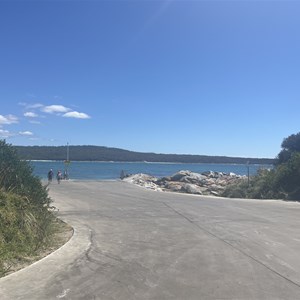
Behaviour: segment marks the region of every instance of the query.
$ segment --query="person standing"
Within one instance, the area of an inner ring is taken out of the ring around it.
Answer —
[[[51,183],[53,178],[53,171],[51,168],[48,173],[48,183]]]
[[[60,183],[61,178],[62,180],[62,174],[60,170],[57,172],[57,181],[59,185]]]

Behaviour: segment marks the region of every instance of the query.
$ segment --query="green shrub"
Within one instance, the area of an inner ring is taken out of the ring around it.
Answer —
[[[25,196],[29,198],[31,202],[39,206],[50,205],[51,201],[47,193],[46,188],[43,187],[39,178],[33,175],[33,170],[31,166],[25,161],[20,160],[15,149],[10,145],[5,142],[0,140],[0,187],[6,191],[11,191],[17,194]]]
[[[222,193],[223,198],[224,197],[237,198],[247,198],[247,194],[248,186],[247,180],[242,180],[238,182],[233,183],[235,184],[228,185]]]
[[[226,197],[241,198],[268,199],[281,199],[300,200],[300,152],[293,152],[290,158],[287,162],[279,164],[272,170],[261,170],[257,175],[250,178],[249,187],[247,181],[243,181],[237,184],[227,186],[222,195]]]
[[[48,241],[52,233],[52,227],[55,217],[53,213],[54,207],[51,206],[51,200],[45,187],[43,187],[39,178],[33,175],[32,169],[27,162],[21,161],[13,147],[4,141],[0,141],[0,275],[6,272],[11,262],[25,255],[33,254],[43,245]]]
[[[276,171],[274,175],[274,184],[278,190],[283,190],[286,194],[286,199],[300,200],[300,152],[294,152],[289,160],[285,163],[281,164],[277,166]]]

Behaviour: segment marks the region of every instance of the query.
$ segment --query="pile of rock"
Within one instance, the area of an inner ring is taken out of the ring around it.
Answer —
[[[137,185],[142,186],[146,188],[155,190],[159,191],[163,191],[162,190],[156,183],[158,180],[158,178],[145,174],[141,173],[140,174],[136,174],[127,176],[123,178],[123,181],[129,182]]]
[[[183,170],[178,172],[171,176],[167,177],[157,178],[149,175],[143,174],[138,174],[132,175],[123,179],[125,181],[133,183],[144,187],[150,189],[160,191],[169,191],[187,193],[191,194],[206,195],[210,195],[219,196],[224,189],[228,185],[236,182],[242,179],[246,179],[246,176],[237,175],[233,173],[229,173],[217,172],[210,171],[201,173],[197,173]]]

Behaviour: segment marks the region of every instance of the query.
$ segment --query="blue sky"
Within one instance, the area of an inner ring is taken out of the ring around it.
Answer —
[[[144,152],[215,155],[250,157],[274,157],[278,154],[283,138],[299,131],[300,93],[300,1],[86,1],[70,1],[0,1],[0,137],[13,145],[85,145],[100,145]]]

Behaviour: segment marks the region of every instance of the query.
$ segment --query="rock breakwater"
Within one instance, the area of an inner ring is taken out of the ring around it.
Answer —
[[[127,176],[123,178],[124,181],[132,183],[150,189],[158,191],[168,191],[185,193],[203,195],[210,195],[219,196],[225,188],[227,186],[241,180],[245,180],[247,176],[243,176],[232,173],[228,173],[218,172],[209,171],[201,173],[197,173],[186,170],[183,170],[176,173],[171,176],[158,178],[153,176],[141,173]]]

